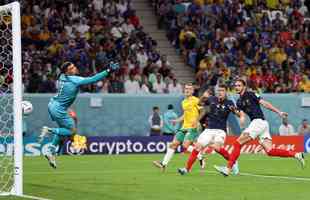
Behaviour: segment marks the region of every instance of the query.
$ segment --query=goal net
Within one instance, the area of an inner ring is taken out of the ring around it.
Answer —
[[[22,92],[21,69],[21,47],[20,14],[20,8],[19,3],[15,2],[0,7],[0,195],[22,195],[23,192],[22,187],[22,157],[23,153],[22,136],[22,113],[21,106]]]

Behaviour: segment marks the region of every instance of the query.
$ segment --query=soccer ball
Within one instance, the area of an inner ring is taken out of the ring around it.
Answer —
[[[30,115],[28,114],[32,113],[33,109],[33,106],[31,102],[29,101],[22,101],[22,111],[24,115]]]

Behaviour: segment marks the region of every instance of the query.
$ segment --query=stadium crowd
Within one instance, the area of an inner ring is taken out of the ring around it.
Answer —
[[[156,48],[157,44],[148,33],[145,32],[140,24],[140,20],[135,13],[130,0],[26,0],[22,0],[22,17],[21,21],[22,25],[23,69],[23,80],[25,92],[36,93],[48,93],[55,92],[57,85],[56,81],[59,73],[59,66],[65,61],[71,61],[77,65],[82,76],[88,76],[100,71],[111,61],[118,61],[121,65],[121,69],[96,85],[91,85],[81,88],[82,92],[121,93],[139,94],[152,93],[180,93],[182,90],[174,75],[171,71],[167,56],[160,54]]]
[[[158,17],[158,27],[167,30],[167,37],[183,57],[187,64],[196,70],[196,81],[200,87],[216,86],[221,81],[231,86],[232,91],[233,81],[236,77],[245,79],[250,87],[258,92],[273,93],[304,92],[310,92],[310,20],[309,16],[310,6],[310,1],[298,0],[197,0],[190,1],[183,0],[153,0],[151,2]]]

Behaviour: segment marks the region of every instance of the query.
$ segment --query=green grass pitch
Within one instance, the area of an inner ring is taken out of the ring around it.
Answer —
[[[259,200],[263,199],[274,200],[310,200],[310,154],[306,158],[306,162],[308,159],[308,165],[303,171],[296,160],[292,159],[272,158],[261,155],[242,155],[239,161],[241,175],[233,177],[224,177],[215,172],[213,168],[213,164],[224,164],[224,160],[218,155],[211,155],[207,161],[207,168],[205,173],[201,174],[197,162],[192,173],[182,176],[177,173],[177,167],[183,167],[188,156],[179,154],[174,157],[165,173],[161,172],[152,165],[152,161],[161,159],[164,154],[142,155],[130,155],[108,156],[103,155],[95,156],[60,156],[58,159],[58,169],[55,170],[49,167],[46,161],[43,157],[26,157],[24,160],[24,190],[25,194],[56,200],[194,200],[198,199],[213,200]],[[10,197],[0,197],[0,199],[12,200],[22,198]]]

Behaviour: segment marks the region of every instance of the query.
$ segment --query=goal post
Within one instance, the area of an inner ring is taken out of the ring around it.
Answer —
[[[21,53],[21,26],[20,5],[18,2],[14,2],[0,7],[0,144],[4,147],[0,151],[0,195],[12,195],[23,196],[23,149],[22,126],[22,109],[21,105],[22,97],[22,76]]]

